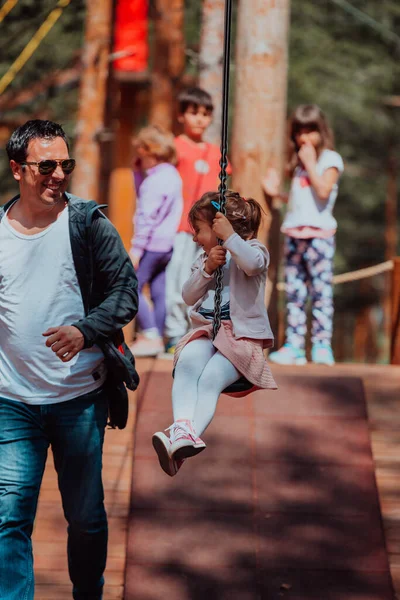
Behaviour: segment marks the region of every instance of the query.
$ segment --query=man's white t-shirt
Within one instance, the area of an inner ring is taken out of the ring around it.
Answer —
[[[288,229],[307,226],[317,228],[324,230],[335,230],[337,227],[337,222],[332,213],[336,200],[338,192],[338,184],[333,185],[328,201],[321,201],[313,189],[306,170],[299,165],[295,170],[292,181],[288,204],[288,208],[281,228],[283,232]],[[316,169],[318,175],[322,175],[328,168],[336,168],[341,176],[343,172],[344,168],[342,157],[336,152],[331,150],[325,149],[318,158]]]
[[[96,389],[104,383],[106,372],[103,353],[98,346],[82,350],[69,362],[63,363],[46,344],[46,338],[42,335],[48,328],[69,325],[84,317],[84,307],[72,255],[69,232],[68,205],[55,222],[43,231],[34,235],[26,235],[18,232],[11,226],[6,213],[0,223],[0,397],[35,405],[58,403],[73,399]]]

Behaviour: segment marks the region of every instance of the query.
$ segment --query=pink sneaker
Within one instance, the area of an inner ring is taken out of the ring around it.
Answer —
[[[165,473],[172,477],[176,474],[182,465],[185,459],[175,460],[170,457],[170,452],[171,442],[169,438],[162,432],[156,432],[152,438],[152,443],[155,450],[158,456],[159,462],[161,467]]]
[[[130,349],[134,356],[137,357],[157,356],[159,354],[164,352],[164,344],[162,338],[160,337],[152,339],[145,336],[140,336],[131,346],[130,344]]]
[[[197,436],[194,430],[192,421],[188,420],[177,420],[168,429],[170,432],[170,440],[171,444],[170,449],[170,456],[176,461],[197,455],[206,448],[206,444]]]

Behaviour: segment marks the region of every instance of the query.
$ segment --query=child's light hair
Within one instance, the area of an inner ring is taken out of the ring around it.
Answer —
[[[325,115],[319,106],[315,104],[304,104],[298,106],[291,115],[289,122],[289,142],[287,169],[288,174],[291,174],[298,163],[298,158],[297,156],[298,148],[296,144],[296,136],[302,129],[307,128],[311,131],[317,131],[321,137],[321,145],[317,150],[319,155],[325,149],[334,150],[334,137]]]
[[[136,152],[140,148],[142,148],[161,162],[166,162],[175,165],[177,162],[177,157],[173,134],[158,125],[150,125],[141,129],[137,135],[133,139],[133,145]]]
[[[260,206],[254,199],[241,197],[239,193],[229,190],[226,193],[226,216],[236,233],[244,240],[250,239],[256,237],[261,223],[262,215],[262,211]],[[220,196],[219,192],[207,192],[193,205],[188,216],[189,222],[193,230],[196,221],[201,220],[205,221],[212,226],[216,211],[211,202],[220,203]]]

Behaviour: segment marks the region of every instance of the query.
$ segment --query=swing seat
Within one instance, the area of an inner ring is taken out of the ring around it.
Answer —
[[[244,376],[241,376],[237,381],[230,385],[221,392],[224,393],[228,394],[235,393],[242,393],[248,391],[255,386],[253,384],[247,380]]]

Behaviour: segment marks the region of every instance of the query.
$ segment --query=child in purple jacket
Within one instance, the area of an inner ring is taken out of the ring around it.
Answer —
[[[137,319],[141,334],[131,348],[136,356],[154,356],[164,351],[163,335],[166,312],[165,285],[165,269],[171,257],[174,240],[180,220],[183,206],[181,177],[175,167],[176,155],[173,135],[159,127],[152,125],[142,129],[134,140],[135,156],[135,183],[137,195],[137,206],[134,222],[134,232],[130,254],[132,261],[137,273],[139,288],[139,308]],[[149,285],[152,307],[142,292],[145,283]]]

